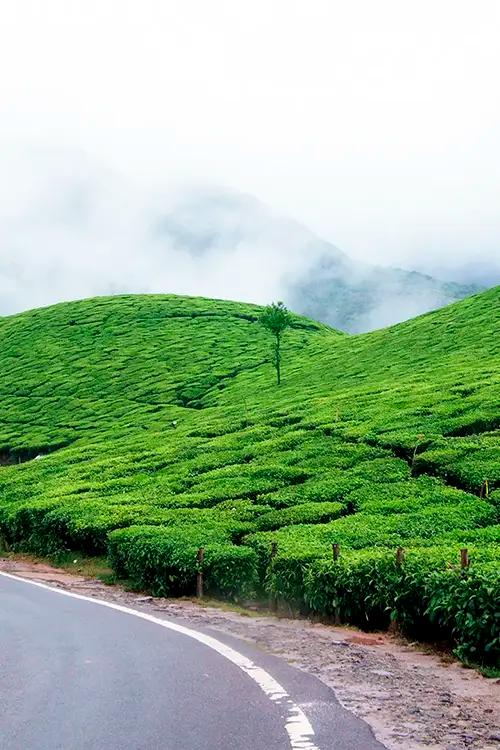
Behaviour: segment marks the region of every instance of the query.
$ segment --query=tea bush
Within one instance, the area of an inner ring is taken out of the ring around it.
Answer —
[[[256,580],[256,555],[252,550],[232,545],[228,536],[224,539],[224,528],[206,530],[201,525],[167,529],[159,527],[139,526],[112,532],[109,536],[109,560],[118,575],[129,578],[134,584],[159,596],[193,595],[195,591],[196,575],[200,567],[197,558],[198,548],[204,546],[204,559],[201,565],[207,592],[233,598],[252,593]]]
[[[273,530],[282,527],[299,524],[319,523],[331,520],[338,517],[342,514],[344,507],[341,503],[335,502],[310,502],[296,505],[282,510],[277,510],[265,512],[256,519],[255,524],[258,530]]]
[[[401,565],[397,564],[394,554],[386,551],[361,551],[344,557],[335,562],[328,560],[315,560],[303,572],[303,601],[312,611],[337,616],[341,621],[354,623],[364,628],[386,628],[391,620],[396,620],[405,631],[420,638],[431,637],[447,637],[456,644],[456,654],[463,659],[496,665],[500,656],[500,613],[497,606],[500,596],[500,584],[498,574],[498,561],[493,552],[491,561],[471,564],[470,568],[462,570],[456,561],[458,550],[440,548],[436,550],[409,551]]]
[[[427,616],[432,623],[447,631],[457,644],[456,653],[462,660],[474,663],[481,662],[497,666],[500,662],[500,585],[498,571],[499,559],[497,561],[473,566],[465,574],[452,570],[430,573],[426,585]]]

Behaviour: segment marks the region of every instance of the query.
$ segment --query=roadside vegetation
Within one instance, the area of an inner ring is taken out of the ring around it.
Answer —
[[[157,594],[192,595],[201,568],[207,594],[231,598],[266,597],[294,611],[328,616],[369,629],[388,627],[392,621],[407,633],[452,643],[463,661],[495,665],[500,656],[500,287],[374,334],[349,336],[286,311],[286,366],[282,377],[270,352],[270,331],[262,323],[263,309],[252,305],[174,296],[125,296],[62,304],[1,319],[0,502],[0,541],[5,547],[45,555],[72,551],[85,556],[107,556],[114,572]]]

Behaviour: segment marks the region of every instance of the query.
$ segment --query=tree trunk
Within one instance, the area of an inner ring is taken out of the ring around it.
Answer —
[[[278,332],[276,335],[276,349],[275,353],[276,355],[275,359],[277,376],[277,384],[280,385],[281,381],[281,364],[280,341],[280,336]]]

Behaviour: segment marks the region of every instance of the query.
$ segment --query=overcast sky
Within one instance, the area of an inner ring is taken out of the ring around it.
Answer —
[[[141,191],[184,184],[216,184],[254,195],[277,211],[302,222],[351,255],[366,260],[407,265],[462,263],[475,259],[491,261],[500,257],[500,1],[492,0],[150,0],[3,0],[0,4],[0,146],[3,157],[34,148],[84,154],[89,162],[120,176]],[[14,204],[21,180],[7,170],[7,159],[0,173],[0,193]]]

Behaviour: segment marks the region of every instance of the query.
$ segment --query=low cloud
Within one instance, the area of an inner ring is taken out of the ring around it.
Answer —
[[[355,261],[296,222],[275,214],[253,197],[220,188],[143,188],[77,152],[33,150],[13,153],[0,177],[0,315],[5,315],[27,309],[91,296],[124,293],[174,293],[264,303],[281,298],[294,309],[351,332],[367,330],[388,325],[440,306],[467,293],[419,274],[372,266]],[[496,274],[493,266],[482,269],[483,278]]]
[[[297,277],[315,258],[304,253],[310,235],[298,225],[283,219],[278,221],[255,199],[221,190],[147,191],[89,161],[83,154],[33,151],[11,157],[8,168],[0,178],[0,313],[5,314],[60,301],[105,294],[140,292],[191,294],[264,303],[284,294],[289,279]]]

